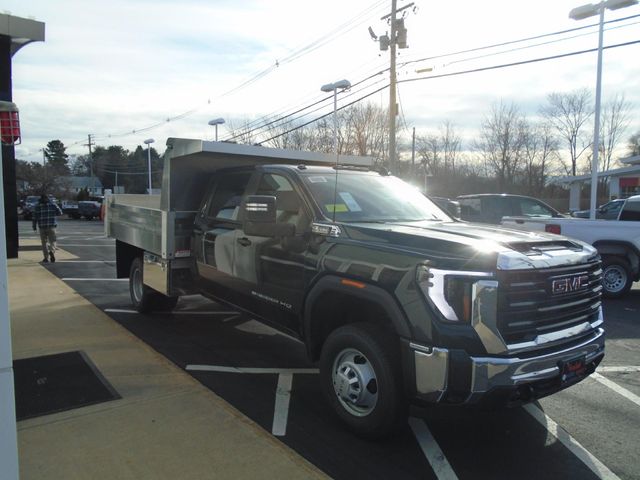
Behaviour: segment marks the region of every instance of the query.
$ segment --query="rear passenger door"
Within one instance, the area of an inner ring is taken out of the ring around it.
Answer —
[[[247,303],[251,305],[250,309],[266,319],[275,321],[295,331],[298,331],[297,316],[301,311],[305,285],[305,266],[304,261],[310,237],[311,212],[300,191],[296,189],[294,180],[289,178],[280,172],[271,172],[267,170],[260,177],[249,194],[275,196],[277,212],[276,217],[277,222],[291,224],[296,228],[294,237],[275,238],[247,235],[241,230],[237,230],[235,250],[234,274],[241,283]]]
[[[196,218],[192,249],[195,253],[197,266],[199,289],[205,293],[210,293],[220,298],[237,304],[241,299],[237,292],[237,286],[233,275],[236,231],[241,228],[239,213],[243,195],[248,187],[253,171],[244,171],[226,172],[217,175],[210,189],[208,196]]]

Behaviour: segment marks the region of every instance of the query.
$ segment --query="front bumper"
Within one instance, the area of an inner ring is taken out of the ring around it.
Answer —
[[[573,382],[562,382],[560,368],[562,363],[577,357],[584,357],[587,375],[593,372],[604,356],[604,330],[598,327],[587,337],[563,347],[558,347],[552,350],[548,349],[540,353],[531,353],[505,357],[472,357],[461,351],[442,348],[428,347],[410,343],[409,348],[412,355],[415,372],[416,400],[431,403],[476,404],[494,400],[500,403],[519,404],[559,391],[584,378],[580,377]]]

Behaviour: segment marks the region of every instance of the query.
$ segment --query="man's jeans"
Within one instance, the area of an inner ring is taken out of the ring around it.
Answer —
[[[53,254],[56,248],[56,239],[55,226],[50,228],[40,228],[39,230],[44,258],[45,260],[49,260],[49,253]]]

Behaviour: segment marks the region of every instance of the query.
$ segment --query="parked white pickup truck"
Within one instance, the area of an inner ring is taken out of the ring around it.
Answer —
[[[604,295],[610,298],[621,297],[629,291],[634,281],[640,281],[640,194],[627,199],[621,211],[617,221],[605,220],[591,220],[576,218],[542,218],[504,217],[501,223],[505,226],[517,229],[531,231],[544,231],[569,237],[584,241],[596,247],[602,258],[603,266],[603,281]]]

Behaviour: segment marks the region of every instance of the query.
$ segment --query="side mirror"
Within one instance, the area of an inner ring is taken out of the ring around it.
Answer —
[[[291,224],[276,221],[276,196],[254,195],[246,198],[242,205],[243,216],[243,229],[245,234],[253,236],[270,237],[289,237],[295,235],[295,226]]]

